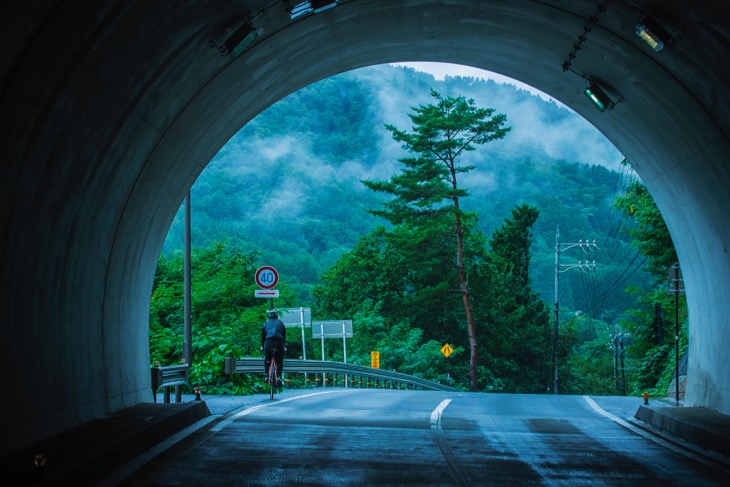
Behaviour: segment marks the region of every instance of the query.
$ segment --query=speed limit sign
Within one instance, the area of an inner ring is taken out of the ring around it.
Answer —
[[[275,287],[278,281],[278,273],[274,267],[268,266],[263,266],[256,270],[255,277],[255,281],[258,286],[264,289],[270,289]]]

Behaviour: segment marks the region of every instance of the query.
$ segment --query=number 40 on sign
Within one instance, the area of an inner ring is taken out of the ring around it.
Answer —
[[[261,288],[266,289],[271,289],[275,287],[278,282],[279,277],[276,269],[271,266],[263,266],[256,270],[255,277],[255,281],[257,285]]]

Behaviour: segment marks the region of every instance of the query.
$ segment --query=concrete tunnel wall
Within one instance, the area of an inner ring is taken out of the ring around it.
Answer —
[[[656,199],[678,248],[688,291],[691,341],[687,403],[730,413],[730,365],[726,352],[730,344],[730,304],[725,289],[730,272],[728,211],[730,207],[730,109],[724,87],[728,85],[728,8],[709,1],[644,2],[644,9],[679,33],[676,44],[655,55],[632,34],[641,13],[628,2],[612,2],[598,17],[572,63],[572,69],[600,80],[614,100],[625,98],[612,112],[600,113],[584,97],[585,79],[561,68],[599,3],[574,0],[543,2],[346,0],[332,10],[291,21],[284,2],[273,3],[253,21],[265,34],[238,60],[222,57],[209,41],[260,7],[259,2],[194,2],[151,5],[144,1],[106,2],[104,7],[68,2],[5,6],[0,23],[4,47],[0,76],[0,152],[2,159],[0,226],[0,337],[6,351],[0,355],[0,372],[6,396],[2,403],[0,455],[54,433],[136,403],[151,401],[148,347],[149,297],[156,263],[166,232],[189,187],[221,146],[248,121],[282,97],[324,77],[363,66],[387,62],[424,60],[460,63],[496,71],[528,83],[561,100],[593,123],[630,159]]]

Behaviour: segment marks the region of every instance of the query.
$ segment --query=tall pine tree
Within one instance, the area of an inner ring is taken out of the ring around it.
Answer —
[[[404,226],[414,242],[414,249],[431,249],[428,254],[433,254],[433,249],[445,250],[456,256],[456,276],[459,286],[455,291],[461,294],[466,317],[470,349],[470,389],[475,392],[478,388],[477,359],[477,335],[464,262],[464,220],[467,216],[460,206],[460,198],[468,196],[468,191],[458,186],[458,175],[470,171],[475,166],[461,165],[461,156],[466,152],[475,150],[475,146],[503,138],[511,128],[505,126],[506,118],[505,114],[495,114],[494,108],[476,108],[474,100],[461,97],[443,97],[432,89],[431,94],[436,103],[413,108],[415,113],[409,115],[414,125],[410,133],[391,125],[385,126],[412,156],[398,159],[404,166],[401,173],[393,176],[389,181],[362,181],[370,189],[395,197],[384,204],[384,209],[371,211],[398,226]],[[449,249],[443,245],[454,245]]]

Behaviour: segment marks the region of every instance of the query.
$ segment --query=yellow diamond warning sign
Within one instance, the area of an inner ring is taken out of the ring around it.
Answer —
[[[443,345],[443,346],[440,350],[443,355],[448,358],[453,352],[454,350],[452,346],[447,343]]]

